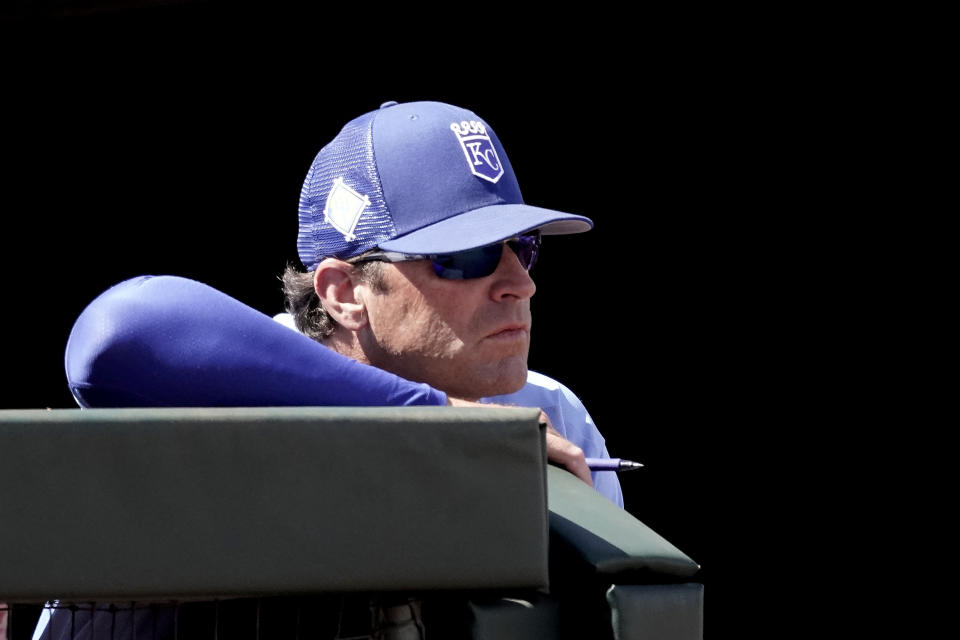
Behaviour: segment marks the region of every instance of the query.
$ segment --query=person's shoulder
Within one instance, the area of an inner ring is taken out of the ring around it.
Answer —
[[[567,388],[558,381],[538,372],[532,370],[528,370],[526,386],[529,386],[546,390],[546,391],[555,392]]]
[[[273,316],[273,320],[277,322],[282,325],[299,332],[294,319],[290,313],[282,312]]]
[[[535,371],[528,371],[527,383],[527,387],[541,390],[546,393],[556,396],[562,396],[569,404],[580,407],[584,407],[578,396],[565,385],[557,380]]]

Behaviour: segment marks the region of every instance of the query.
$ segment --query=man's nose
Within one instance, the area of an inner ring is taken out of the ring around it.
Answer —
[[[504,244],[500,261],[493,275],[494,279],[491,288],[491,297],[495,300],[500,300],[506,297],[512,297],[520,299],[530,299],[536,291],[536,286],[529,273],[522,265],[518,257],[514,251]]]

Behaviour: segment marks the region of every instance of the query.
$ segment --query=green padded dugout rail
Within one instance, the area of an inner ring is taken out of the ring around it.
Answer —
[[[319,592],[386,591],[546,587],[548,580],[545,436],[536,409],[396,408],[290,408],[37,410],[0,411],[0,541],[4,561],[0,567],[0,600],[178,598]]]
[[[690,583],[667,585],[614,585],[607,591],[607,600],[611,608],[614,640],[647,640],[651,638],[675,640],[701,640],[703,636],[703,585]]]
[[[676,547],[626,511],[619,508],[562,469],[548,466],[548,476],[551,542],[576,557],[577,562],[591,573],[609,577],[624,573],[641,574],[674,580],[691,576],[699,571],[699,565]]]

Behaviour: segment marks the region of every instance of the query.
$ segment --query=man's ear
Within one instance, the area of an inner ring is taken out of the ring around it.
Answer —
[[[314,273],[314,288],[327,312],[338,324],[351,331],[358,331],[367,325],[367,316],[365,307],[362,300],[356,296],[352,265],[343,261],[333,258],[327,258],[320,262]]]

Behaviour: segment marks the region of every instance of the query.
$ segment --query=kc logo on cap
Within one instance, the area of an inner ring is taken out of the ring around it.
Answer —
[[[450,128],[456,135],[464,152],[469,167],[473,175],[495,184],[504,175],[504,170],[496,151],[483,123],[475,121],[463,121],[459,123],[451,123]]]

